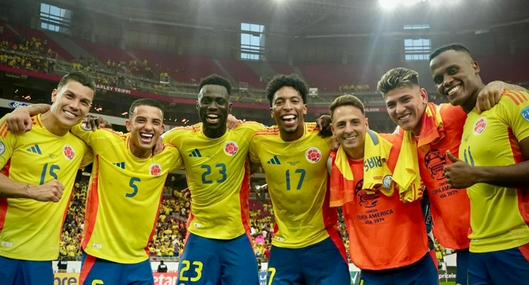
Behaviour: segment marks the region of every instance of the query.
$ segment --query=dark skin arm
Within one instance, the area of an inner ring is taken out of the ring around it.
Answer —
[[[506,83],[502,81],[492,81],[483,88],[478,95],[476,103],[476,108],[478,113],[485,111],[490,109],[498,103],[505,89],[509,89],[517,91],[527,91],[526,89],[520,86]]]
[[[484,183],[507,187],[515,187],[528,184],[529,178],[529,137],[519,142],[520,149],[523,155],[524,161],[520,163],[508,166],[482,167],[473,167],[459,159],[449,152],[448,151],[447,156],[453,163],[445,167],[445,174],[448,179],[450,185],[454,188],[466,188],[478,183]]]

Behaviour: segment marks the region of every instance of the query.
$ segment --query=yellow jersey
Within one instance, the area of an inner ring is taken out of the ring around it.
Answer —
[[[92,147],[95,157],[88,192],[82,248],[87,254],[102,259],[125,264],[139,263],[149,258],[148,245],[154,234],[165,181],[168,174],[172,171],[181,167],[181,158],[177,149],[169,145],[160,153],[145,159],[138,158],[131,153],[128,143],[130,134],[122,134],[106,129],[100,129],[96,131],[84,131],[80,126],[76,126],[71,131]]]
[[[529,94],[524,92],[516,92],[508,90],[504,93],[499,103],[488,111],[479,114],[474,110],[469,113],[465,124],[459,152],[459,157],[472,166],[509,166],[523,161],[518,142],[529,137]],[[527,187],[523,188],[511,188],[482,183],[478,183],[467,189],[471,204],[471,218],[470,251],[478,253],[498,251],[517,247],[529,243],[529,196]]]
[[[279,129],[275,127],[255,134],[251,142],[250,153],[252,161],[260,163],[264,170],[273,207],[276,225],[276,230],[271,243],[275,246],[285,248],[303,248],[317,243],[329,237],[329,230],[335,230],[336,222],[336,210],[329,207],[327,186],[328,180],[328,174],[326,164],[330,151],[330,138],[325,139],[320,137],[317,127],[314,123],[305,123],[305,131],[303,136],[295,141],[283,141],[279,134]]]
[[[191,195],[191,211],[188,223],[188,231],[201,237],[226,240],[235,238],[249,232],[249,207],[250,173],[247,159],[250,139],[256,131],[264,129],[264,125],[253,122],[246,122],[233,129],[229,130],[222,136],[215,139],[209,138],[204,135],[201,123],[193,126],[176,128],[164,134],[164,141],[177,147],[181,153],[185,168],[187,181]]]
[[[34,185],[42,185],[57,179],[64,187],[64,192],[60,202],[41,202],[30,199],[16,198],[0,198],[0,256],[20,260],[45,261],[57,259],[59,254],[59,243],[65,218],[77,172],[81,165],[91,160],[90,151],[84,142],[70,133],[63,136],[58,136],[48,131],[42,123],[40,115],[33,117],[33,129],[20,136],[16,136],[9,132],[5,123],[0,126],[0,166],[8,177],[16,182]]]

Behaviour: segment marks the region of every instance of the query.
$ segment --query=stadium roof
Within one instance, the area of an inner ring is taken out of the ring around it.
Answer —
[[[388,12],[377,0],[79,0],[88,12],[102,13],[108,16],[121,18],[131,23],[135,22],[204,29],[225,30],[235,29],[240,22],[248,22],[264,24],[269,27],[268,32],[293,37],[314,37],[326,35],[348,37],[363,36],[383,32],[388,33],[402,31],[403,24],[431,24],[432,31],[439,32],[467,31],[472,32],[529,22],[529,0],[405,0]],[[73,1],[60,0],[51,2],[70,3]],[[400,0],[385,0],[391,2]]]

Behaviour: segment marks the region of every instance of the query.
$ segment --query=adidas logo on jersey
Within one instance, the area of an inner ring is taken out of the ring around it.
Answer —
[[[189,155],[189,157],[202,157],[202,156],[199,150],[198,149],[194,149]]]
[[[35,145],[27,149],[27,151],[33,153],[41,155],[42,153],[42,152],[39,146],[38,145],[38,144]]]
[[[119,162],[117,163],[113,163],[114,165],[120,168],[125,169],[126,167],[125,162]]]
[[[268,161],[267,160],[267,164],[278,165],[282,164],[281,163],[278,157],[276,156],[278,155],[273,155],[275,156]]]

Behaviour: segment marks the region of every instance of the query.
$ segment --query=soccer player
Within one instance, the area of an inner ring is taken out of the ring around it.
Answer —
[[[0,187],[3,192],[17,197],[32,198],[40,201],[16,198],[0,198],[0,284],[53,284],[52,260],[57,259],[59,254],[59,243],[62,227],[78,169],[81,165],[91,161],[88,148],[84,142],[71,134],[69,129],[81,121],[89,111],[95,92],[95,83],[84,74],[75,72],[65,75],[51,95],[51,109],[43,114],[32,117],[33,129],[20,136],[16,136],[7,130],[7,122],[0,127],[0,164],[4,172],[0,176]]]
[[[261,124],[250,122],[243,123],[234,129],[227,129],[226,122],[231,106],[229,99],[231,85],[226,79],[213,74],[200,82],[198,95],[197,110],[202,123],[189,127],[176,128],[164,134],[164,141],[176,146],[181,152],[185,167],[188,185],[191,192],[191,212],[188,223],[188,235],[179,267],[178,284],[236,284],[247,285],[258,284],[257,261],[250,241],[249,208],[250,173],[247,159],[250,139],[256,131],[264,128]]]
[[[164,129],[163,118],[164,120],[163,106],[157,101],[146,99],[138,99],[131,104],[129,111],[129,118],[126,122],[127,134],[116,133],[109,129],[85,130],[79,125],[73,128],[72,132],[91,146],[95,155],[87,202],[83,239],[81,245],[84,253],[80,279],[80,284],[153,284],[153,276],[149,259],[148,244],[155,231],[156,220],[166,178],[170,172],[181,167],[182,163],[178,149],[166,144],[160,153],[153,155],[153,149]]]
[[[170,171],[181,167],[181,159],[177,149],[167,144],[160,153],[153,155],[153,149],[163,130],[163,113],[161,104],[157,101],[146,99],[135,100],[129,110],[129,118],[126,122],[128,134],[115,133],[109,129],[100,129],[95,131],[85,130],[79,125],[72,128],[71,132],[89,144],[96,155],[88,193],[85,225],[82,246],[84,253],[80,280],[80,284],[131,284],[136,282],[150,284],[154,282],[148,254],[147,245],[155,230],[155,223],[166,177]],[[63,155],[70,157],[76,155],[71,149],[65,150]]]
[[[400,202],[399,190],[395,188],[391,176],[399,155],[402,138],[397,135],[380,135],[369,129],[362,102],[356,96],[344,95],[335,99],[330,106],[333,134],[340,146],[337,151],[333,151],[329,159],[329,170],[331,170],[331,206],[342,207],[350,242],[350,253],[353,263],[361,269],[361,284],[438,284],[438,273],[432,258],[429,253],[428,241],[421,203],[419,200],[408,203]]]
[[[457,250],[457,284],[466,284],[469,242],[468,237],[470,226],[470,204],[466,192],[451,188],[444,174],[443,167],[449,163],[446,157],[446,151],[456,153],[459,147],[462,131],[462,126],[466,117],[465,113],[461,108],[447,104],[436,105],[427,101],[427,91],[419,85],[419,76],[417,72],[406,68],[394,68],[385,73],[378,83],[377,90],[383,94],[389,116],[399,127],[401,138],[407,137],[417,150],[418,162],[421,177],[426,189],[434,225],[433,232],[436,239],[443,247]]]
[[[337,212],[328,206],[327,176],[326,163],[330,150],[330,138],[322,138],[315,124],[305,123],[307,87],[303,81],[294,76],[280,75],[271,80],[268,85],[266,91],[271,107],[271,113],[278,127],[256,133],[251,143],[251,155],[252,161],[260,164],[264,170],[273,207],[276,224],[276,231],[273,237],[269,269],[269,284],[331,284],[335,285],[350,284],[350,279],[344,246],[337,228]]]
[[[447,151],[457,153],[460,143],[466,114],[460,107],[447,104],[437,105],[428,101],[427,91],[419,86],[419,75],[416,71],[400,67],[389,70],[383,75],[378,84],[378,91],[383,94],[389,116],[399,127],[399,134],[403,137],[407,136],[417,149],[420,174],[426,189],[434,224],[433,230],[435,238],[443,247],[455,250],[457,254],[457,272],[456,283],[461,284],[467,284],[468,251],[469,243],[468,235],[470,227],[470,205],[466,191],[461,191],[450,187],[443,171],[444,166],[450,163],[446,156]],[[493,82],[486,86],[479,94],[481,110],[486,110],[497,103],[505,86],[504,82]],[[517,88],[516,86],[506,85],[511,88]]]
[[[445,167],[445,173],[452,188],[466,188],[471,204],[471,225],[469,266],[468,271],[469,277],[468,284],[526,284],[529,279],[529,232],[528,221],[529,197],[527,187],[529,172],[529,102],[529,93],[520,91],[506,90],[497,105],[488,111],[479,114],[476,109],[477,94],[485,87],[480,76],[480,68],[467,48],[457,43],[439,48],[430,55],[430,66],[433,78],[440,94],[445,95],[451,104],[462,107],[467,114],[458,155],[465,160],[459,160],[449,153],[448,157],[453,163]]]

